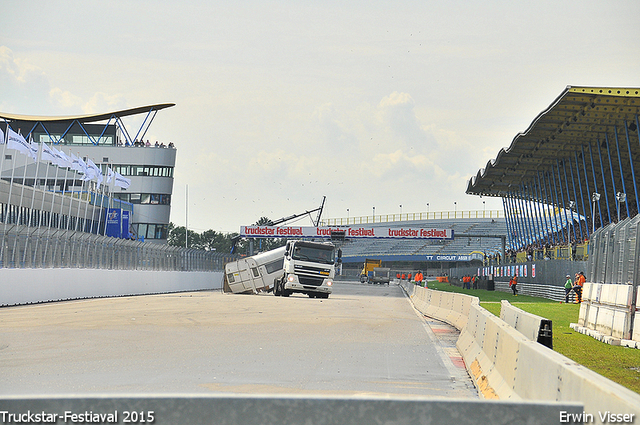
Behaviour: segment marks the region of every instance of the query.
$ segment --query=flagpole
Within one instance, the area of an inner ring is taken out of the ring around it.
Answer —
[[[17,217],[17,222],[14,226],[16,229],[16,236],[14,240],[13,250],[12,257],[12,261],[15,268],[16,252],[18,245],[18,237],[21,233],[20,222],[23,215],[22,212],[22,203],[24,195],[24,189],[26,181],[26,174],[29,156],[28,153],[25,157],[25,162],[21,190],[20,198]],[[18,134],[22,135],[19,128]]]
[[[186,186],[185,207],[185,248],[188,248],[188,183]]]
[[[23,264],[26,263],[27,247],[33,235],[37,229],[31,234],[29,234],[29,230],[31,226],[34,211],[33,209],[35,201],[35,196],[39,170],[40,162],[42,157],[41,153],[42,149],[41,143],[38,146],[38,153],[36,157],[36,168],[34,178],[34,183],[32,189],[32,198],[30,207],[29,212],[29,218],[26,231],[27,235],[27,239],[25,245],[25,249],[23,255]],[[30,145],[33,141],[33,137],[31,133],[30,138]]]
[[[48,223],[47,235],[44,256],[46,262],[46,257],[48,250],[50,241],[49,238],[51,235],[51,230],[55,205],[56,196],[56,192],[55,190],[58,179],[58,176],[60,167],[56,166],[56,171],[54,181],[52,188],[51,210],[50,211]],[[57,250],[57,246],[54,252],[54,257]],[[61,198],[61,203],[63,202],[63,198]],[[53,263],[53,257],[52,259],[52,265]]]
[[[39,211],[38,218],[38,226],[37,231],[40,232],[45,210],[44,211],[45,198],[48,192],[47,187],[48,180],[48,176],[51,164],[47,164],[45,176],[45,182],[42,197],[41,207]],[[41,232],[36,240],[36,246],[35,251],[37,254],[40,240],[43,232]],[[46,258],[43,254],[43,260],[42,265],[44,265]],[[52,203],[53,201],[53,194],[52,196]]]
[[[19,206],[18,222],[17,224],[19,227],[20,223],[20,219],[23,215],[22,210],[22,203],[24,196],[24,189],[26,185],[26,177],[28,165],[28,159],[31,155],[25,155],[25,164],[24,169],[23,176]],[[19,228],[18,227],[17,234],[21,234],[21,229]],[[28,145],[31,146],[30,142],[27,142]],[[35,160],[36,164],[37,162],[37,156]],[[20,135],[20,130],[19,133]]]
[[[7,214],[9,213],[10,197],[7,203],[6,211],[5,213],[4,207],[0,205],[0,214],[5,226],[0,243],[0,261],[4,268],[4,256],[5,234],[6,228]],[[2,174],[2,165],[4,162],[5,155],[8,138],[8,124],[5,119],[6,128],[2,138],[3,140],[2,159],[0,162],[0,178]],[[11,188],[11,182],[10,185]]]
[[[32,194],[32,200],[31,202],[29,218],[28,227],[31,227],[31,223],[33,215],[33,209],[35,201],[35,196],[39,170],[40,162],[42,159],[42,153],[41,155],[42,147],[40,143],[38,151],[38,159],[36,163],[36,169],[35,173],[33,189]]]

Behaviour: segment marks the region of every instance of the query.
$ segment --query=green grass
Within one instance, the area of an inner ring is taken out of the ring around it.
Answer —
[[[509,301],[513,305],[523,310],[551,320],[553,324],[553,344],[554,350],[601,375],[630,389],[636,393],[640,393],[640,350],[618,346],[614,346],[600,342],[589,336],[574,331],[569,327],[569,323],[577,323],[579,316],[579,305],[561,303],[547,299],[523,295],[514,296],[510,293],[494,291],[478,290],[469,290],[444,283],[428,282],[429,288],[443,291],[469,294],[478,297],[482,307],[499,317],[500,313],[500,301],[504,299]]]

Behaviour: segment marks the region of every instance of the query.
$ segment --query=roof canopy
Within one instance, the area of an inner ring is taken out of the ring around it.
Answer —
[[[73,126],[79,125],[83,132],[94,144],[98,145],[105,131],[112,122],[119,128],[122,133],[125,140],[130,143],[134,143],[134,139],[143,138],[154,119],[157,112],[163,109],[175,106],[175,103],[165,103],[145,106],[105,113],[74,116],[47,117],[43,116],[29,116],[4,113],[0,113],[0,118],[6,121],[8,126],[13,122],[27,122],[33,124],[31,132],[40,125],[49,136],[52,143],[60,143]],[[139,114],[147,114],[140,126],[135,135],[130,135],[121,118]],[[106,121],[103,132],[98,135],[93,134],[85,128],[85,124],[102,122]],[[67,127],[63,134],[59,134],[53,137],[47,128],[51,125],[59,125],[61,124]]]
[[[548,108],[538,115],[526,131],[517,135],[507,149],[501,149],[495,160],[489,161],[484,169],[479,170],[476,176],[471,178],[466,193],[487,196],[510,196],[528,184],[536,181],[540,173],[553,173],[570,166],[573,173],[581,172],[580,177],[590,182],[593,193],[594,177],[602,192],[604,178],[607,186],[612,187],[612,178],[620,191],[621,177],[627,181],[627,192],[634,192],[632,175],[634,165],[640,173],[640,145],[638,135],[638,115],[640,111],[640,88],[601,88],[568,86]],[[584,186],[580,195],[589,200],[591,195]],[[554,202],[534,196],[532,198],[552,204]],[[601,164],[598,151],[602,150],[603,163]],[[609,154],[614,160],[609,161]]]
[[[97,122],[134,115],[158,111],[176,105],[173,103],[168,103],[162,104],[151,105],[100,114],[93,114],[74,116],[61,116],[57,117],[35,116],[30,116],[4,113],[0,112],[0,119],[4,119],[12,121],[47,122],[64,122],[77,121],[80,123],[90,123]]]

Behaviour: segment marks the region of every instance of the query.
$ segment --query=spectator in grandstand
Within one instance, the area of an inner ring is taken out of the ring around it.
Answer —
[[[565,303],[569,303],[569,296],[571,291],[573,287],[573,283],[569,274],[567,274],[566,277],[565,290]]]
[[[517,276],[514,275],[511,279],[509,283],[509,287],[512,289],[514,297],[515,296],[517,296]]]

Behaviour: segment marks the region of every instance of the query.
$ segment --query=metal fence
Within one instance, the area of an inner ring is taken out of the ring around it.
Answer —
[[[222,270],[225,263],[236,259],[234,255],[201,250],[173,247],[168,245],[122,239],[69,230],[51,229],[36,229],[23,226],[16,226],[0,236],[0,268],[76,268],[124,270],[183,271],[209,271]]]
[[[596,283],[633,284],[635,270],[640,267],[640,261],[638,257],[640,249],[640,241],[638,237],[640,233],[640,214],[632,218],[628,218],[616,224],[612,223],[596,231],[591,237],[592,252],[589,258],[588,267],[590,281]]]

